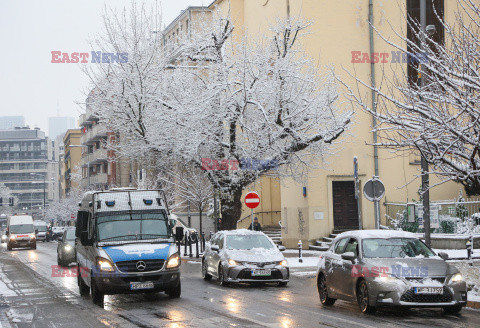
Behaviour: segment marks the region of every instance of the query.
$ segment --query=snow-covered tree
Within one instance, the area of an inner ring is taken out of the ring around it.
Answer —
[[[191,206],[199,212],[200,232],[202,231],[202,223],[203,215],[208,208],[208,206],[213,199],[213,190],[212,185],[203,171],[194,166],[184,166],[177,163],[174,170],[166,170],[159,175],[159,180],[167,190],[171,190],[175,203],[176,208],[184,211],[187,206]]]
[[[386,65],[381,85],[372,88],[370,81],[365,81],[352,74],[356,87],[347,80],[343,80],[351,100],[376,118],[378,126],[372,127],[379,132],[378,145],[396,151],[410,150],[421,154],[430,166],[430,174],[435,174],[444,182],[453,180],[464,185],[468,194],[480,194],[480,58],[478,50],[480,46],[480,9],[474,0],[452,0],[449,6],[454,12],[447,23],[438,16],[441,26],[436,26],[438,34],[443,28],[445,39],[443,43],[434,42],[435,38],[424,34],[414,20],[407,19],[415,37],[411,40],[406,37],[406,33],[399,31],[377,33],[388,44],[404,54],[411,53],[418,54],[415,60],[420,61],[423,65],[411,65],[418,72],[423,68],[424,86],[407,82],[407,65],[403,65],[403,72],[393,65],[392,72],[387,72]],[[362,93],[362,87],[375,91],[378,97],[376,112]],[[424,39],[425,43],[415,42]]]
[[[65,223],[71,220],[72,215],[76,216],[79,208],[79,204],[83,197],[84,191],[80,189],[72,189],[68,195],[64,199],[60,199],[56,201],[50,203],[47,208],[45,215],[45,219],[49,221],[60,222]]]
[[[231,38],[234,28],[229,18],[214,21],[194,38],[180,45],[177,57],[173,60],[159,46],[157,39],[149,37],[156,16],[147,17],[146,13],[133,9],[128,16],[106,18],[107,36],[99,41],[101,48],[129,52],[129,63],[109,65],[90,74],[96,89],[95,105],[101,118],[116,132],[124,136],[127,142],[119,145],[120,151],[135,156],[151,152],[155,153],[161,166],[163,161],[175,161],[202,168],[202,159],[234,161],[228,163],[240,163],[239,167],[206,167],[204,172],[213,187],[230,196],[221,200],[222,229],[234,229],[241,214],[241,197],[243,189],[277,165],[281,167],[280,173],[290,176],[302,172],[328,154],[328,145],[336,142],[350,123],[351,113],[342,111],[336,103],[338,97],[333,78],[318,76],[318,69],[299,44],[300,37],[308,25],[300,22],[284,22],[273,28],[269,37],[258,44],[246,40],[236,45]],[[249,159],[269,161],[270,165],[260,165],[254,168],[243,166]]]

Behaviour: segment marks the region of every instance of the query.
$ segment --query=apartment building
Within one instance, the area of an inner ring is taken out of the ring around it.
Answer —
[[[81,139],[82,133],[81,129],[68,129],[63,138],[64,150],[60,166],[62,167],[62,172],[61,174],[64,178],[62,191],[63,197],[67,196],[72,189],[79,189],[79,181],[71,174],[80,174],[81,170],[81,166],[80,166],[82,154],[81,145]]]
[[[40,216],[44,209],[44,205],[48,206],[48,203],[54,200],[56,193],[55,184],[56,171],[58,167],[54,159],[53,145],[49,138],[45,136],[45,133],[38,128],[32,129],[26,127],[6,130],[0,130],[0,182],[4,183],[18,200],[18,204],[15,204],[18,211],[24,211]]]

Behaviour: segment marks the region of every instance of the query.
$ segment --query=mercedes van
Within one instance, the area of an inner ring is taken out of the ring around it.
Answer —
[[[7,243],[7,248],[10,252],[14,248],[23,247],[27,247],[32,249],[36,249],[36,237],[33,222],[33,218],[28,215],[15,215],[7,218],[7,229],[6,233],[8,238]]]
[[[183,229],[177,228],[174,233],[164,192],[160,190],[113,189],[108,191],[91,191],[86,193],[81,201],[76,224],[76,256],[78,267],[78,284],[81,295],[88,295],[91,291],[93,303],[103,307],[104,295],[112,294],[165,292],[172,298],[180,297],[181,292],[180,273],[179,269],[181,261],[176,242],[183,237]]]

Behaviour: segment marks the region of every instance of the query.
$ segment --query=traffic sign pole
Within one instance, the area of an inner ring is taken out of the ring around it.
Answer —
[[[252,232],[254,229],[254,224],[253,209],[257,207],[258,206],[260,202],[260,198],[258,194],[255,192],[249,192],[245,197],[245,203],[247,207],[251,208],[251,222]]]

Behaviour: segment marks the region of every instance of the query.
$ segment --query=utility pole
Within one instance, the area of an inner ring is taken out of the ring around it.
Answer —
[[[431,243],[430,218],[430,206],[429,187],[428,164],[424,155],[421,153],[421,168],[422,180],[423,214],[423,223],[425,234],[425,242],[427,246],[431,247]],[[425,54],[426,50],[425,48],[426,42],[426,0],[420,0],[420,24],[421,22],[420,41],[421,43],[420,48]],[[424,67],[421,61],[420,62],[419,78],[420,92],[423,92],[423,88],[425,83],[424,78]],[[423,100],[421,97],[420,99],[422,102]],[[423,59],[423,53],[422,56]]]

